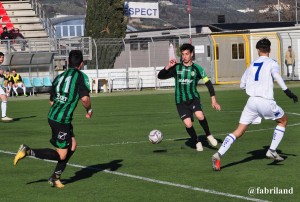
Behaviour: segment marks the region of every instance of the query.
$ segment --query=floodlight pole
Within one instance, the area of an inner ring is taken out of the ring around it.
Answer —
[[[189,35],[190,39],[189,37],[190,43],[191,45],[192,43],[192,38],[191,34],[192,36],[191,25],[191,2],[192,1],[188,0],[188,9],[189,23]]]

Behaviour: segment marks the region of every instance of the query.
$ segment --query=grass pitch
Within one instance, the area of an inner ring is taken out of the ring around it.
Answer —
[[[31,158],[25,158],[14,168],[13,163],[14,154],[23,142],[34,148],[52,148],[49,142],[50,136],[50,128],[47,122],[47,115],[49,108],[48,100],[43,96],[25,98],[21,97],[9,99],[8,116],[15,117],[16,121],[9,123],[0,123],[1,127],[0,156],[1,160],[0,167],[1,190],[0,201],[173,201],[300,201],[299,177],[298,166],[300,165],[299,154],[300,109],[299,104],[295,104],[279,89],[275,89],[275,99],[288,115],[289,121],[285,135],[278,149],[279,153],[287,159],[283,162],[277,163],[265,158],[265,154],[271,141],[275,125],[274,121],[264,121],[259,125],[253,125],[243,137],[235,142],[222,160],[222,172],[212,172],[211,155],[215,153],[217,149],[210,147],[203,137],[204,152],[197,152],[188,146],[188,136],[176,110],[173,90],[164,90],[160,91],[148,90],[140,92],[114,92],[110,94],[99,94],[92,99],[94,114],[91,120],[86,119],[84,110],[80,103],[74,115],[73,125],[78,145],[78,148],[62,176],[62,180],[66,185],[64,189],[56,189],[47,184],[47,180],[56,165],[52,162],[47,162]],[[200,87],[201,100],[212,132],[219,141],[219,147],[226,134],[234,130],[238,123],[239,117],[247,99],[245,92],[238,90],[236,86],[216,86],[217,99],[223,109],[219,113],[211,108],[209,95],[204,87]],[[256,190],[267,189],[292,189],[292,194],[274,194],[259,193],[255,195],[247,193],[252,187]],[[164,135],[164,140],[159,144],[153,145],[149,143],[147,135],[153,129],[160,129]],[[195,122],[195,128],[199,136],[205,137],[199,123]],[[294,84],[291,90],[300,97],[300,91],[299,84]]]

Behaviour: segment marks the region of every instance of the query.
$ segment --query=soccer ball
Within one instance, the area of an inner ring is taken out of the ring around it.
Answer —
[[[149,136],[149,141],[153,144],[157,144],[161,142],[163,140],[163,136],[162,132],[156,129],[154,130],[153,130],[149,133],[148,138]]]

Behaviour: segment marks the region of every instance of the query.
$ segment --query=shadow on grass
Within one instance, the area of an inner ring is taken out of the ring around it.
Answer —
[[[233,166],[243,163],[246,163],[255,160],[260,160],[268,158],[266,156],[267,151],[269,148],[269,146],[263,146],[263,149],[256,150],[248,152],[247,154],[250,154],[251,156],[245,158],[245,159],[238,161],[227,164],[223,166],[221,166],[221,169],[224,169]],[[284,160],[288,158],[288,156],[298,156],[294,154],[290,154],[284,153],[280,150],[277,150],[277,152],[280,156],[284,158]],[[268,165],[272,165],[281,166],[285,164],[280,164],[284,161],[271,161],[273,162],[266,164]]]
[[[76,182],[77,181],[92,177],[96,173],[104,171],[104,170],[115,171],[121,167],[122,165],[123,164],[119,164],[124,160],[113,160],[113,161],[103,164],[98,164],[85,167],[75,173],[75,175],[66,180],[62,180],[63,184],[67,184]],[[26,183],[29,184],[30,184],[42,182],[46,182],[49,180],[47,179],[43,179],[39,180]]]
[[[158,150],[154,150],[153,153],[166,153],[168,151],[165,149],[162,149]]]
[[[34,118],[37,116],[26,116],[28,117],[24,117],[12,118],[14,119],[10,121],[6,121],[0,120],[0,121],[4,123],[11,123],[22,120],[23,119]]]
[[[75,173],[75,175],[66,180],[64,180],[64,184],[68,184],[71,183],[88,178],[97,173],[100,172],[105,171],[103,170],[115,171],[121,167],[122,165],[123,164],[119,164],[124,160],[114,160],[110,162],[103,164],[98,164],[86,167],[87,168],[83,168]]]
[[[217,147],[213,147],[209,144],[205,135],[201,135],[203,136],[198,136],[198,140],[202,143],[202,146],[213,150],[217,150],[218,149],[218,145]],[[193,149],[196,149],[196,145],[195,144],[192,140],[191,138],[180,138],[182,139],[177,139],[173,141],[186,141],[185,144],[188,148],[189,147]],[[222,143],[222,141],[223,140],[215,138],[217,139],[218,143]]]

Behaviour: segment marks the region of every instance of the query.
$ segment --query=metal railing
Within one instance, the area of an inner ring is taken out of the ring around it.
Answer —
[[[33,9],[37,15],[39,17],[44,28],[50,38],[55,38],[55,28],[51,21],[46,14],[46,13],[43,8],[42,5],[39,0],[30,0],[30,2],[32,6]]]

